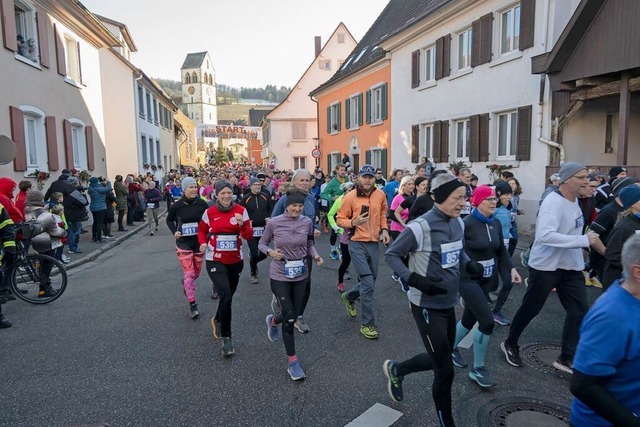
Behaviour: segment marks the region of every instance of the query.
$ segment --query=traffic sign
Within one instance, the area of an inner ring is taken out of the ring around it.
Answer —
[[[313,158],[317,158],[316,159],[321,157],[321,152],[318,148],[312,150],[312,154]]]

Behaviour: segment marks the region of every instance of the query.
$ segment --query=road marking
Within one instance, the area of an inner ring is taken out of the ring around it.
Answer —
[[[404,414],[380,403],[376,403],[358,417],[344,427],[388,427],[395,423],[395,422]]]
[[[471,331],[462,339],[458,345],[458,347],[469,349],[473,344],[473,341],[475,333],[478,328],[478,323],[476,322]]]

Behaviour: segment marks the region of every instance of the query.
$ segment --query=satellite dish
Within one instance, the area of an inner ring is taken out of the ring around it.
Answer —
[[[14,143],[11,138],[5,135],[0,135],[0,165],[4,165],[9,163],[13,161],[15,157],[16,153],[16,148]]]

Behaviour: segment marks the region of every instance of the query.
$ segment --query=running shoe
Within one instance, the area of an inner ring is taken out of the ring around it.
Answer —
[[[477,382],[480,386],[484,388],[488,388],[495,385],[495,382],[488,371],[487,371],[485,367],[475,367],[470,370],[468,374],[471,379]]]
[[[0,329],[9,328],[13,325],[12,322],[0,315]]]
[[[561,371],[569,374],[573,374],[573,366],[572,361],[567,361],[563,359],[559,356],[552,364],[553,367]]]
[[[235,355],[235,350],[232,343],[232,339],[229,337],[225,337],[223,338],[222,347],[222,355],[227,358],[233,357],[234,353]]]
[[[272,342],[276,342],[279,341],[280,337],[280,332],[278,326],[273,326],[275,316],[271,314],[270,314],[266,316],[267,331],[267,335],[268,339]]]
[[[219,295],[215,287],[215,286],[212,288],[211,299],[219,299]]]
[[[344,283],[338,282],[337,285],[337,291],[339,294],[343,294],[345,291],[345,287]]]
[[[219,321],[214,317],[211,318],[212,333],[213,337],[217,340],[221,339],[221,325]]]
[[[84,252],[78,249],[73,250],[69,249],[68,252],[70,254],[80,254]]]
[[[70,262],[71,260],[71,258],[63,254],[61,254],[61,258],[63,263],[65,263],[65,264]]]
[[[401,402],[403,399],[403,394],[402,383],[405,377],[397,375],[397,368],[398,362],[391,360],[386,360],[383,364],[383,371],[388,380],[388,391],[389,395],[393,401],[397,402]]]
[[[288,363],[287,371],[289,374],[292,380],[296,381],[304,379],[306,376],[299,361],[296,359],[295,361]]]
[[[335,260],[339,259],[339,254],[337,250],[335,249],[334,249],[330,251],[330,255],[331,259]]]
[[[521,261],[521,265],[525,268],[528,268],[528,264],[530,253],[530,249],[526,249],[528,250],[521,252],[520,257]]]
[[[507,326],[511,324],[511,321],[507,318],[500,312],[495,312],[497,313],[493,313],[493,316],[494,322],[498,324],[503,326]]]
[[[360,332],[365,338],[370,339],[377,339],[379,336],[377,329],[375,326],[371,326],[363,325],[360,328]]]
[[[451,356],[452,354],[452,360],[454,365],[460,368],[466,368],[468,365],[467,361],[464,358],[461,354],[458,348],[454,348],[452,351]]]
[[[200,314],[196,303],[191,303],[190,306],[190,316],[192,319],[196,319]]]
[[[503,352],[508,363],[513,366],[518,367],[522,367],[523,363],[519,353],[519,346],[517,345],[510,344],[505,341],[501,342],[501,348]]]
[[[400,277],[395,273],[393,273],[391,277],[391,279],[395,281],[399,281]]]
[[[341,298],[345,306],[347,314],[352,318],[357,316],[357,311],[355,305],[349,301],[347,297],[347,293],[341,293]]]
[[[404,280],[404,279],[400,277],[399,280],[400,285],[403,292],[408,293],[410,289],[408,282]]]
[[[278,299],[275,295],[272,295],[271,306],[272,311],[276,314],[279,314],[281,311],[281,307],[280,303]]]
[[[351,280],[351,277],[349,271],[347,270],[344,275],[344,280]]]
[[[591,286],[598,288],[603,288],[603,285],[602,284],[596,276],[592,277],[591,276],[590,282]]]
[[[310,332],[310,329],[308,325],[305,321],[302,316],[299,316],[296,320],[294,324],[294,327],[301,333],[306,333]]]
[[[256,275],[251,275],[250,279],[250,283],[253,284],[258,284],[259,282],[258,276]]]
[[[150,231],[150,236],[154,236],[155,234],[155,232],[154,231]]]
[[[54,297],[57,293],[57,291],[55,290],[50,286],[42,290],[41,289],[38,293],[37,297],[41,298],[45,298]]]

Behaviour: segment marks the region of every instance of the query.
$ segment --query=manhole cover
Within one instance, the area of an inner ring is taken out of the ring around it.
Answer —
[[[524,397],[513,397],[509,398],[496,399],[489,402],[482,407],[478,412],[477,420],[480,427],[519,427],[523,426],[532,427],[565,427],[569,424],[570,412],[569,408],[550,402]]]
[[[533,368],[538,371],[546,374],[551,373],[560,377],[570,379],[571,375],[562,371],[560,371],[553,367],[552,364],[560,353],[561,347],[559,344],[553,343],[547,343],[534,342],[525,345],[521,347],[521,355],[524,361]]]

